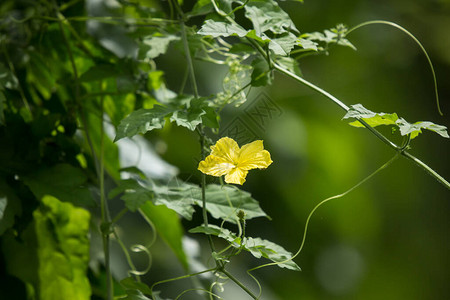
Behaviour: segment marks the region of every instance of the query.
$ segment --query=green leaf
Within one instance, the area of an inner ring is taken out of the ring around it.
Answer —
[[[283,11],[275,1],[271,0],[265,0],[263,1],[253,1],[248,3],[245,7],[245,16],[251,21],[256,32],[256,36],[261,36],[265,32],[269,30],[276,34],[286,33],[289,29],[295,32],[299,32],[287,13]]]
[[[119,75],[119,73],[114,65],[110,64],[98,64],[94,66],[93,66],[81,75],[79,79],[82,82],[100,81],[104,79],[115,77]]]
[[[184,235],[183,228],[177,214],[173,211],[164,206],[156,206],[150,202],[146,202],[141,207],[139,211],[146,221],[154,225],[158,233],[161,237],[170,247],[186,271],[188,268],[188,264],[187,257],[184,251],[182,243],[182,239]]]
[[[137,180],[131,179],[127,179],[125,180],[121,180],[118,186],[109,192],[108,196],[110,199],[116,196],[121,193],[125,193],[120,198],[125,201],[125,205],[130,211],[134,212],[140,208],[145,202],[153,200],[153,193],[144,187],[139,184]]]
[[[294,261],[290,260],[292,257],[292,253],[288,252],[282,247],[272,242],[260,238],[244,237],[243,241],[234,233],[227,229],[211,224],[207,226],[199,226],[189,230],[190,233],[204,233],[204,234],[217,236],[229,242],[231,246],[238,248],[242,247],[242,249],[251,253],[254,257],[259,258],[264,257],[276,263],[279,267],[297,271],[301,271],[301,269]]]
[[[164,184],[153,182],[147,186],[154,194],[154,205],[163,205],[172,210],[173,210],[188,220],[192,220],[192,214],[195,212],[193,207],[194,201],[193,197],[199,188],[197,185],[190,184],[182,182],[178,182],[177,180],[173,180],[168,183]]]
[[[371,126],[374,127],[381,125],[395,125],[398,118],[397,113],[386,114],[388,113],[376,113],[371,111],[367,109],[361,104],[355,104],[357,105],[352,105],[346,114],[342,119],[354,118],[363,120]],[[360,122],[355,121],[348,124],[355,127],[365,127]]]
[[[297,43],[297,37],[293,34],[289,32],[287,32],[280,36],[280,37],[272,39],[271,40],[269,44],[269,49],[270,49],[277,55],[288,56],[291,51]]]
[[[59,164],[52,167],[42,169],[23,177],[25,184],[29,186],[36,198],[40,199],[46,195],[51,195],[65,202],[70,202],[78,206],[94,204],[91,193],[87,187],[87,178],[82,170],[67,164]]]
[[[154,129],[160,129],[164,127],[165,122],[164,118],[174,111],[172,109],[159,105],[155,105],[152,109],[140,109],[133,112],[121,121],[117,129],[117,133],[114,141],[117,141],[125,137],[132,137],[137,134],[141,133],[145,133]]]
[[[202,123],[202,117],[205,113],[206,112],[200,109],[189,109],[186,111],[175,111],[170,118],[171,123],[172,122],[176,122],[177,125],[185,127],[192,131],[194,131],[198,125]]]
[[[352,105],[347,113],[342,119],[354,118],[358,118],[362,119],[368,123],[369,125],[373,127],[381,125],[393,125],[399,128],[402,136],[410,134],[410,138],[413,139],[420,134],[422,129],[426,129],[437,133],[443,137],[449,138],[446,126],[438,125],[428,121],[422,121],[412,124],[403,119],[398,117],[396,113],[389,114],[383,113],[376,113],[369,110],[364,107],[360,104],[355,104],[357,105]],[[357,127],[363,127],[363,125],[357,121],[355,121],[348,124]]]
[[[252,63],[253,71],[251,75],[251,85],[254,86],[263,86],[270,85],[272,81],[271,73],[267,61],[261,58],[257,58],[252,61]]]
[[[233,246],[237,248],[238,247],[239,247],[241,242],[241,238],[237,237],[237,235],[233,233],[229,230],[212,224],[208,224],[208,226],[198,226],[189,230],[190,233],[203,233],[207,235],[212,235],[217,236],[226,240]]]
[[[297,271],[301,271],[301,269],[294,261],[290,260],[293,254],[289,252],[282,247],[270,241],[259,238],[253,238],[249,237],[244,239],[244,248],[257,258],[264,257],[276,263],[279,267]]]
[[[239,210],[245,211],[246,219],[250,219],[258,217],[267,217],[266,213],[260,208],[258,201],[252,198],[250,193],[231,186],[223,186],[212,184],[206,186],[206,193],[207,211],[215,218],[224,220],[233,223],[237,223],[238,219],[236,215]],[[193,196],[196,205],[202,206],[201,195],[201,189],[198,188]]]
[[[87,277],[87,271],[89,260],[89,222],[90,216],[89,212],[81,208],[76,208],[72,204],[62,202],[51,196],[44,196],[42,199],[42,207],[33,213],[35,222],[38,245],[37,251],[39,263],[39,268],[38,272],[40,285],[39,289],[40,299],[45,300],[63,299],[86,300],[90,299],[91,291],[89,281]]]
[[[175,35],[162,35],[158,33],[151,36],[145,37],[143,40],[143,45],[140,50],[141,53],[145,53],[145,57],[150,58],[148,59],[153,59],[166,52],[171,41],[175,41],[181,39]]]
[[[315,42],[314,41],[302,38],[301,37],[298,41],[298,45],[302,47],[304,49],[309,50],[318,51],[318,44]]]
[[[130,289],[126,291],[127,295],[126,297],[119,299],[128,300],[151,300],[151,299],[145,296],[140,290],[134,289]]]
[[[291,72],[301,77],[303,76],[303,75],[298,65],[297,61],[294,58],[290,57],[280,56],[276,58],[277,65],[278,64],[286,69]]]
[[[221,37],[235,36],[244,37],[249,32],[238,24],[234,24],[223,22],[214,21],[210,19],[207,19],[201,28],[197,33],[201,35],[206,35],[214,37],[218,37],[223,36]]]
[[[141,282],[137,282],[134,278],[130,277],[128,277],[126,278],[121,280],[120,283],[125,289],[129,290],[133,289],[138,290],[144,294],[151,295],[152,293],[150,288],[146,284]]]
[[[423,121],[417,122],[413,124],[409,123],[402,118],[400,118],[396,121],[396,125],[399,127],[401,135],[404,136],[411,133],[410,138],[413,139],[419,135],[422,131],[420,130],[425,129],[435,132],[443,137],[448,138],[449,138],[448,132],[447,131],[447,127],[440,125],[438,125],[428,121]]]

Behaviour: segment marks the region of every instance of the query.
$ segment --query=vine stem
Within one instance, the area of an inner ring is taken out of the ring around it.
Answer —
[[[254,299],[258,299],[258,297],[244,285],[236,278],[230,273],[224,269],[220,269],[220,273],[221,272],[234,282],[243,290],[251,297]]]
[[[105,259],[106,286],[107,292],[107,300],[113,300],[113,283],[110,265],[110,218],[104,190],[104,149],[103,130],[104,132],[103,123],[103,98],[101,98],[102,111],[101,122],[100,160],[96,155],[88,129],[88,124],[85,112],[80,102],[80,85],[78,72],[71,48],[62,24],[67,21],[64,16],[60,13],[59,8],[55,0],[53,0],[53,4],[58,21],[58,25],[62,36],[63,42],[65,45],[72,68],[75,84],[75,99],[76,105],[78,105],[80,109],[80,115],[87,141],[95,163],[96,171],[100,187],[101,217],[101,227],[103,248]]]
[[[186,29],[184,23],[184,15],[177,1],[172,1],[179,15],[181,30],[183,44],[189,71],[190,79],[191,83],[194,93],[195,98],[198,99],[199,95],[197,85],[193,63],[192,57],[190,53],[189,46],[187,38]],[[204,226],[207,227],[208,225],[208,219],[206,207],[206,175],[202,173],[201,176],[202,203],[202,213]],[[205,146],[205,138],[204,127],[200,123],[198,132],[200,139],[201,155],[203,161],[206,157]],[[215,252],[215,247],[211,236],[207,234],[208,238],[208,242],[212,252]],[[216,260],[217,266],[221,266],[221,263]]]
[[[403,156],[410,160],[425,171],[448,189],[450,189],[450,183],[430,167],[426,164],[408,152],[402,147],[396,145],[375,129],[369,125],[362,119],[357,120],[366,127],[370,131],[382,141],[389,146],[395,150]],[[349,109],[349,107],[332,95],[317,86],[302,78],[283,68],[277,64],[274,64],[275,69],[288,76],[296,80],[310,88],[318,92],[326,97],[331,100],[340,107],[347,112]]]

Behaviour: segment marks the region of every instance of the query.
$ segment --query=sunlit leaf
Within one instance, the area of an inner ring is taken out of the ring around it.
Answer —
[[[360,104],[355,104],[357,105],[352,105],[346,114],[343,119],[353,118],[358,119],[362,119],[371,126],[374,127],[381,125],[395,125],[398,118],[396,113],[389,114],[385,113],[376,113],[369,110]],[[349,123],[351,126],[358,127],[365,127],[360,122],[356,121]]]
[[[248,31],[239,25],[238,24],[234,24],[223,22],[214,21],[210,19],[207,19],[198,32],[198,34],[204,35],[208,35],[213,37],[217,37],[221,36],[223,37],[234,36],[245,37]]]
[[[76,208],[72,204],[61,202],[56,198],[49,196],[42,197],[42,207],[33,213],[35,221],[38,249],[37,251],[39,263],[39,267],[38,271],[40,282],[39,292],[41,300],[67,299],[82,300],[90,299],[91,291],[89,281],[87,277],[87,271],[89,260],[89,222],[90,216],[89,212],[81,208]]]
[[[279,267],[297,271],[301,271],[301,269],[294,261],[290,260],[292,257],[292,253],[288,252],[282,247],[272,242],[260,238],[244,237],[243,240],[229,230],[212,224],[207,225],[209,226],[199,226],[189,230],[190,233],[204,233],[204,234],[217,236],[229,242],[231,246],[242,249],[251,253],[254,257],[259,258],[264,257],[276,263]]]
[[[245,16],[251,21],[256,32],[256,35],[261,36],[261,34],[269,30],[275,34],[279,34],[286,33],[289,29],[295,32],[299,32],[287,13],[283,11],[275,1],[271,0],[267,0],[265,1],[252,1],[248,3],[245,7]]]
[[[159,129],[163,128],[165,122],[164,118],[168,115],[173,112],[173,109],[158,105],[156,105],[150,109],[140,109],[133,112],[121,121],[117,129],[116,137],[114,141],[117,141],[125,137],[132,137],[137,134],[141,133],[145,133],[154,129]]]
[[[440,125],[438,125],[428,121],[422,121],[414,123],[413,124],[409,123],[402,118],[400,118],[396,121],[396,125],[399,127],[401,135],[406,135],[410,134],[410,138],[413,139],[419,135],[421,132],[422,134],[422,129],[426,129],[435,132],[441,136],[446,138],[450,138],[447,131],[447,127]]]
[[[189,230],[190,233],[204,233],[204,234],[217,236],[226,240],[232,245],[236,247],[240,246],[241,238],[237,237],[237,235],[233,233],[229,230],[225,228],[217,226],[213,224],[208,224],[208,226],[198,226]]]
[[[295,35],[289,32],[288,32],[286,33],[285,33],[279,37],[270,40],[269,47],[276,55],[279,55],[288,56],[291,51],[297,43],[297,39]]]
[[[297,271],[301,271],[301,269],[294,261],[290,260],[293,254],[289,252],[282,247],[270,241],[259,238],[253,238],[249,237],[244,239],[244,246],[247,251],[251,252],[251,254],[257,258],[264,257],[271,260],[276,263],[279,267]]]
[[[146,58],[153,59],[166,52],[171,41],[175,41],[181,39],[175,35],[162,35],[159,33],[151,36],[145,37],[143,40],[143,47],[141,47],[140,51],[145,54]]]
[[[246,219],[250,219],[258,217],[267,217],[266,213],[261,208],[256,200],[252,198],[250,193],[239,189],[235,187],[211,184],[206,186],[206,193],[207,211],[215,218],[224,220],[233,223],[237,223],[238,221],[236,214],[240,209],[246,214]],[[195,203],[200,206],[202,206],[201,195],[201,191],[199,188],[194,195]]]

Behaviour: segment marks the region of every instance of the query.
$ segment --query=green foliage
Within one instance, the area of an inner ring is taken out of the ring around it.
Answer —
[[[70,202],[77,205],[93,205],[93,200],[91,194],[86,185],[87,179],[83,171],[68,164],[59,164],[52,167],[36,171],[23,178],[25,183],[29,186],[38,200],[46,195],[51,195],[60,199],[63,201]]]
[[[255,258],[259,258],[263,257],[268,259],[275,263],[280,267],[296,271],[301,271],[300,267],[296,263],[292,261],[292,254],[284,249],[284,248],[272,242],[260,238],[240,237],[228,230],[214,225],[208,225],[207,227],[203,226],[199,226],[190,230],[191,233],[203,233],[209,235],[214,235],[224,239],[229,242],[232,247],[244,250],[250,252]]]
[[[88,238],[90,214],[86,210],[79,208],[75,208],[71,203],[64,203],[53,197],[45,195],[42,199],[42,207],[34,212],[37,242],[38,246],[37,253],[39,265],[39,299],[43,300],[70,299],[79,300],[90,299],[91,289],[86,273],[89,260],[89,242]]]
[[[426,129],[437,133],[443,137],[449,138],[446,126],[438,125],[428,121],[420,121],[412,124],[407,122],[403,118],[399,118],[396,113],[387,114],[385,113],[376,113],[369,110],[364,107],[360,104],[355,104],[357,105],[352,105],[347,114],[342,118],[345,119],[352,118],[364,120],[367,124],[373,127],[381,125],[392,125],[399,129],[402,136],[410,135],[410,138],[413,139],[420,134],[422,129]],[[357,121],[349,123],[349,124],[355,127],[364,127],[364,125]]]
[[[226,105],[243,105],[252,87],[264,88],[273,83],[276,71],[289,70],[293,79],[321,93],[336,103],[341,102],[303,77],[298,59],[311,55],[328,54],[334,44],[357,50],[347,38],[349,31],[343,24],[320,32],[300,32],[285,9],[293,5],[269,0],[201,0],[194,3],[179,0],[159,1],[22,1],[4,0],[0,7],[0,215],[1,275],[19,281],[24,287],[27,299],[83,299],[94,298],[142,300],[163,298],[141,280],[139,272],[133,272],[134,278],[111,278],[118,259],[109,247],[116,242],[122,247],[130,269],[136,269],[125,245],[120,239],[129,224],[118,222],[126,214],[141,217],[148,223],[154,237],[159,236],[173,252],[186,275],[166,282],[197,276],[201,273],[224,274],[253,298],[259,298],[227,272],[228,263],[243,251],[272,262],[263,266],[273,265],[296,271],[301,269],[293,260],[293,255],[282,247],[265,239],[245,236],[247,223],[258,217],[268,217],[251,193],[232,185],[205,184],[210,178],[185,175],[198,167],[198,161],[187,154],[191,145],[179,140],[178,129],[182,128],[183,140],[199,138],[201,159],[205,159],[210,146],[226,124],[219,122]],[[359,119],[371,127],[383,125],[393,126],[404,136],[413,139],[426,129],[448,138],[447,127],[426,121],[409,123],[395,113],[375,113],[358,104],[351,107],[343,119],[355,119],[349,125],[363,127]],[[159,154],[179,168],[183,181],[177,177],[169,180],[157,172],[158,164],[149,163],[154,174],[147,177],[136,168],[121,169],[130,160],[139,160],[140,153],[131,152],[121,139],[143,134]],[[210,253],[194,253],[182,244],[186,242],[185,227],[201,224],[189,232],[207,234]],[[207,65],[205,74],[217,74],[213,68],[223,65],[225,76],[216,80],[222,87],[199,86],[197,69]],[[98,252],[89,258],[90,231],[93,235],[99,231],[102,235],[103,253],[111,258],[97,261]],[[450,185],[443,177],[407,152],[394,146],[395,150],[420,166],[446,186]],[[221,275],[203,280],[211,296],[223,286]],[[215,261],[215,267],[190,274],[195,267],[202,268],[194,256],[201,256]],[[222,237],[229,246],[219,250],[210,236]],[[238,234],[223,227],[227,222],[240,229]],[[282,182],[269,177],[272,191]],[[105,284],[118,280],[123,290]],[[278,152],[273,160],[283,160],[286,153]],[[160,281],[165,274],[152,274],[152,280]],[[222,226],[206,225],[211,217]],[[170,150],[179,154],[174,163]],[[116,208],[122,209],[118,215],[111,215]],[[171,139],[176,139],[176,149],[170,144]],[[125,178],[123,170],[133,174]],[[183,160],[188,166],[177,166]]]

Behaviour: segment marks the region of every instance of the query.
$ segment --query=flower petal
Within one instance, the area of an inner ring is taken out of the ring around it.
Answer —
[[[241,148],[238,161],[238,168],[245,170],[249,170],[257,168],[263,169],[268,167],[272,162],[269,152],[264,149],[262,140],[258,140],[251,143],[245,145]]]
[[[198,168],[201,172],[205,174],[219,177],[220,176],[227,174],[233,169],[235,168],[235,165],[227,161],[220,157],[209,155],[206,159],[200,162]]]
[[[245,178],[248,172],[247,170],[243,170],[239,168],[233,168],[225,177],[225,182],[228,183],[232,183],[241,185],[245,182]]]
[[[237,163],[239,156],[239,152],[240,150],[238,145],[237,142],[230,138],[226,137],[219,139],[214,146],[211,146],[211,155],[221,158],[225,161],[232,164],[237,164]]]

